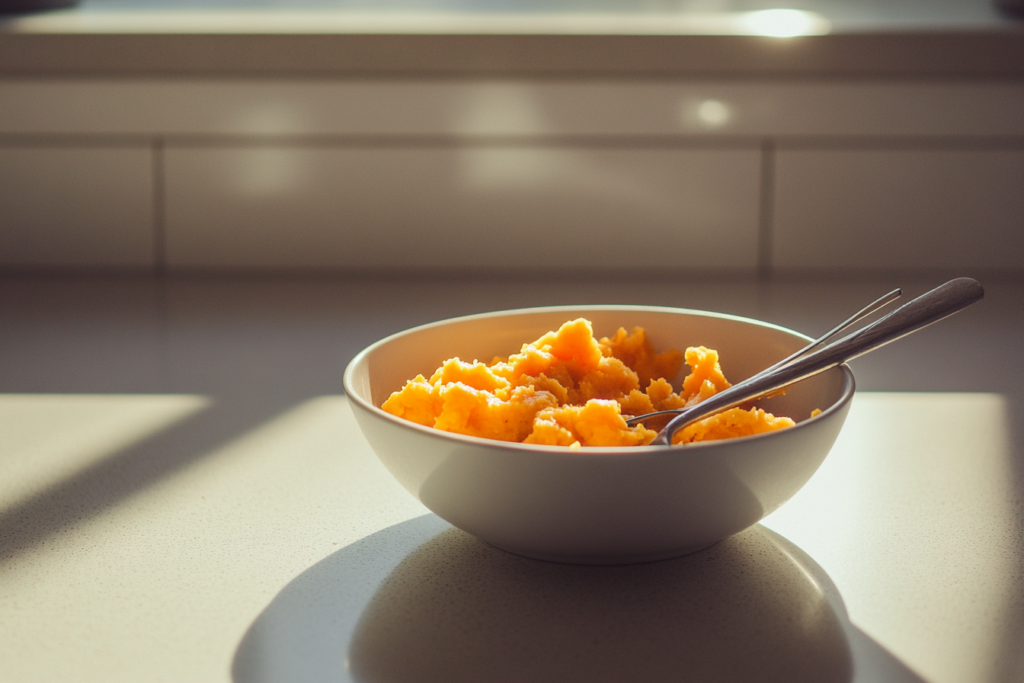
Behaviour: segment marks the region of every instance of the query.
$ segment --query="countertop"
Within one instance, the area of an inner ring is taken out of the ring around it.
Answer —
[[[486,546],[433,516],[393,481],[365,443],[341,392],[341,372],[355,351],[385,334],[430,320],[483,310],[562,303],[643,303],[727,311],[817,334],[895,284],[916,295],[942,278],[771,282],[579,276],[470,280],[283,277],[6,277],[0,280],[0,659],[0,680],[11,681],[573,680],[677,680],[680,673],[705,671],[708,680],[740,680],[737,673],[755,665],[764,680],[922,681],[934,683],[1020,681],[1024,666],[1024,475],[1022,471],[1024,286],[1014,281],[988,281],[985,301],[942,323],[853,363],[859,387],[848,422],[823,467],[791,501],[750,530],[687,558],[627,567],[573,567],[523,559]]]
[[[310,0],[256,2],[92,1],[73,9],[0,20],[0,78],[38,77],[465,78],[494,77],[520,78],[917,79],[1019,79],[1024,73],[1024,29],[1021,21],[1002,14],[987,0],[855,2],[848,0],[803,0],[781,14],[768,3],[756,1],[663,3],[610,0],[586,4],[574,1],[465,3],[452,0],[329,3]]]

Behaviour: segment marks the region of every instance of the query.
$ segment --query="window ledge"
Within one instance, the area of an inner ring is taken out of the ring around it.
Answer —
[[[757,24],[759,12],[654,14],[628,11],[599,13],[477,12],[376,12],[305,10],[156,9],[131,11],[97,8],[87,3],[83,8],[0,21],[0,77],[38,76],[385,77],[508,77],[799,78],[963,78],[1018,79],[1024,77],[1024,24],[999,17],[991,8],[923,17],[904,12],[886,17],[836,12],[837,4],[789,18],[804,21],[797,37],[773,37],[771,25]]]

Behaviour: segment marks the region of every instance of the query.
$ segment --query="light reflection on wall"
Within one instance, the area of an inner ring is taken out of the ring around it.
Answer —
[[[511,84],[483,83],[466,91],[466,97],[459,114],[452,123],[453,133],[472,135],[517,134],[536,135],[550,132],[550,128],[545,120],[533,89],[527,86]]]
[[[274,197],[289,194],[298,190],[309,180],[306,166],[295,150],[284,147],[266,146],[248,146],[242,149],[234,175],[238,193],[249,198]],[[299,108],[287,102],[276,101],[255,104],[240,112],[229,128],[243,135],[292,135],[307,132],[306,118]]]
[[[243,111],[230,123],[227,129],[243,134],[289,134],[306,132],[305,117],[297,107],[287,102],[277,101],[265,102],[250,106]]]
[[[238,193],[243,196],[256,199],[261,198],[270,198],[292,194],[300,191],[308,179],[308,169],[300,150],[268,146],[245,148],[239,152],[234,176],[236,180]]]
[[[733,103],[717,98],[695,97],[687,97],[679,103],[679,123],[684,130],[695,132],[707,131],[712,132],[726,130],[734,126],[737,120],[739,112],[738,107]]]
[[[631,206],[647,215],[656,215],[666,219],[674,218],[677,207],[666,204],[663,193],[655,192],[633,175],[595,163],[594,156],[542,142],[543,146],[485,146],[464,148],[459,155],[459,185],[472,193],[492,193],[498,196],[517,191],[528,197],[538,198],[566,193],[578,196],[582,202],[591,197],[599,197],[604,200]],[[548,123],[533,91],[527,87],[502,84],[489,84],[471,90],[462,115],[455,121],[455,128],[459,133],[487,135],[517,134],[522,135],[542,135],[554,128]]]
[[[512,192],[525,201],[565,200],[567,195],[580,202],[596,202],[627,207],[650,220],[661,221],[679,221],[679,206],[667,201],[667,195],[624,169],[601,164],[595,157],[573,149],[531,148],[481,148],[463,150],[459,156],[460,184],[463,189],[473,194],[487,194],[506,199]]]
[[[706,100],[699,105],[697,110],[697,114],[701,121],[709,128],[718,128],[728,124],[732,117],[732,110],[728,105],[718,100]]]

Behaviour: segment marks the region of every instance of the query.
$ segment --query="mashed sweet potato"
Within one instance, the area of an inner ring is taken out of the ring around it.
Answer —
[[[642,425],[628,427],[626,417],[693,405],[730,386],[722,372],[716,350],[691,346],[684,354],[676,350],[656,353],[643,328],[621,329],[611,338],[594,339],[591,323],[583,318],[568,322],[531,343],[524,344],[519,353],[485,363],[454,358],[445,361],[428,380],[420,374],[384,401],[383,410],[416,423],[451,432],[506,441],[568,446],[633,446],[650,444],[657,432]],[[704,419],[676,433],[672,443],[689,443],[751,435],[792,426],[791,418],[773,416],[758,408],[734,408]],[[677,394],[670,382],[685,360],[690,370]]]

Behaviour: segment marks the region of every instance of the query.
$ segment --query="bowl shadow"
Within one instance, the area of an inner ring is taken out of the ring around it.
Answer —
[[[638,565],[590,566],[558,564],[523,558],[494,548],[428,514],[378,532],[325,558],[288,584],[253,623],[237,648],[232,668],[235,683],[266,681],[452,682],[469,681],[768,681],[844,683],[854,680],[854,657],[866,654],[876,672],[895,672],[893,680],[920,681],[850,624],[838,592],[820,567],[787,540],[758,525],[693,555]]]

